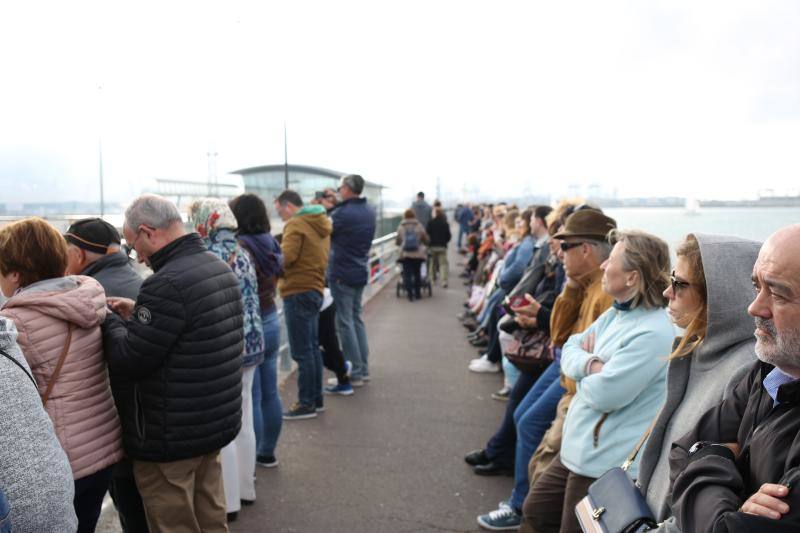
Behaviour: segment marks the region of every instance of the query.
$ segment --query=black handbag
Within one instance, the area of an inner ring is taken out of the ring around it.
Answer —
[[[658,416],[657,415],[653,422],[622,466],[613,468],[605,473],[589,486],[588,493],[574,508],[583,533],[634,533],[654,528],[658,525],[654,516],[641,492],[628,475],[627,472],[647,439]]]

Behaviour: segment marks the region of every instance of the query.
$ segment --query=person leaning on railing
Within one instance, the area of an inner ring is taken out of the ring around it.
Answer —
[[[106,297],[102,286],[94,279],[84,276],[63,276],[67,268],[67,244],[63,236],[51,225],[42,219],[31,218],[18,221],[0,230],[0,270],[3,292],[8,298],[0,313],[14,322],[19,333],[17,340],[31,368],[47,411],[53,421],[56,433],[69,458],[75,482],[75,510],[78,517],[80,531],[92,531],[99,517],[102,501],[109,485],[114,465],[123,457],[120,422],[112,395],[104,355],[101,325],[107,314]]]

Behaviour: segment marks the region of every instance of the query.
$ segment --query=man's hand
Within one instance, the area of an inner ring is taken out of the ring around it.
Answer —
[[[528,294],[525,294],[524,297],[528,304],[523,306],[515,307],[512,306],[511,309],[518,315],[523,315],[529,317],[535,317],[539,311],[541,307],[541,305],[535,298]]]
[[[135,306],[135,301],[129,298],[117,297],[109,297],[107,300],[107,304],[111,309],[113,311],[121,316],[125,320],[129,320]]]
[[[584,337],[581,343],[581,348],[588,353],[594,353],[595,341],[596,336],[594,332],[593,332],[584,336]]]
[[[788,513],[790,509],[788,505],[779,498],[787,497],[789,491],[787,487],[782,485],[766,483],[762,485],[757,493],[753,494],[744,504],[740,510],[745,513],[778,520],[784,515]]]
[[[519,326],[524,329],[533,329],[537,327],[537,321],[535,317],[531,317],[522,315],[517,315],[514,319]]]

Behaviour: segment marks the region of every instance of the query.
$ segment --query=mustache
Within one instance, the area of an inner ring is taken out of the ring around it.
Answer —
[[[761,329],[767,332],[770,336],[775,337],[777,336],[777,331],[774,324],[771,320],[764,319],[760,317],[755,317],[755,323],[757,328]]]

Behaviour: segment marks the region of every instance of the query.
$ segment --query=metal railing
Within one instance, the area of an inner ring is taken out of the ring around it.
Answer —
[[[372,246],[369,253],[368,268],[368,283],[364,290],[362,303],[366,303],[396,276],[396,266],[399,255],[399,249],[395,242],[397,233],[395,232],[372,241]],[[278,303],[278,310],[281,327],[280,363],[279,368],[282,373],[289,373],[293,368],[293,362],[290,356],[282,304]]]

